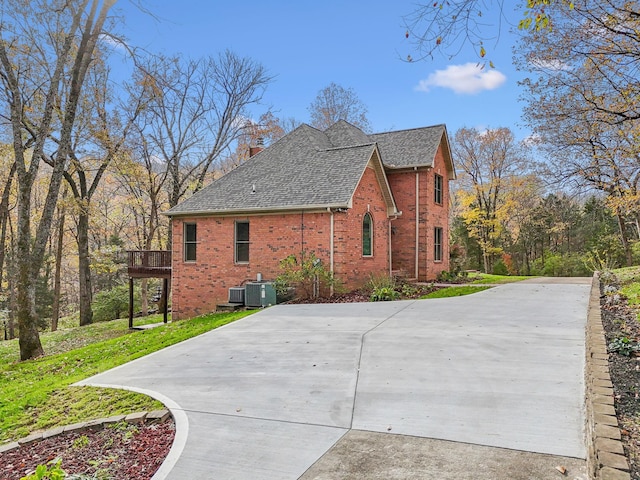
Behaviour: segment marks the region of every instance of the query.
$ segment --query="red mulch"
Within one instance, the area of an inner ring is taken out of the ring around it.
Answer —
[[[79,432],[70,432],[55,436],[0,454],[0,480],[17,480],[33,472],[39,464],[46,464],[58,458],[62,459],[61,467],[68,475],[77,474],[94,475],[98,478],[111,478],[121,480],[149,480],[158,469],[166,457],[172,445],[175,433],[175,425],[172,418],[163,422],[133,425],[125,423],[113,424],[97,430],[87,430]]]

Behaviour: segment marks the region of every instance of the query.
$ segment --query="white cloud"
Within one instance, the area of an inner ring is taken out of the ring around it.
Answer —
[[[436,72],[430,74],[426,80],[421,80],[415,89],[419,91],[429,92],[432,87],[438,87],[451,89],[458,94],[475,94],[485,90],[493,90],[501,86],[506,80],[506,76],[496,69],[484,68],[480,65],[475,63],[467,63],[463,65],[450,65],[444,70],[436,70]]]
[[[564,63],[557,59],[547,60],[541,59],[534,57],[530,57],[530,63],[534,68],[542,70],[557,71],[565,71],[572,70],[568,64]]]

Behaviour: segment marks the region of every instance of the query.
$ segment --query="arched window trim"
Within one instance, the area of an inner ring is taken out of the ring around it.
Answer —
[[[374,227],[373,218],[369,211],[363,216],[362,225],[362,257],[373,257],[374,251],[373,246],[374,231]],[[368,226],[368,233],[367,230],[367,224]]]

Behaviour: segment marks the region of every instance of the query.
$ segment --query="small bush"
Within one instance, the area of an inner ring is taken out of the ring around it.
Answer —
[[[507,266],[503,260],[499,260],[494,264],[492,274],[497,275],[507,276],[510,274],[509,270]]]
[[[371,294],[370,299],[371,302],[380,301],[390,301],[399,298],[400,294],[394,288],[388,287],[381,287],[379,288],[375,288]]]
[[[21,480],[41,480],[45,479],[54,480],[62,480],[66,477],[66,473],[61,467],[62,459],[58,458],[52,460],[46,465],[41,464],[37,466],[36,470],[31,474],[21,478]]]
[[[388,301],[397,299],[401,294],[396,290],[397,286],[395,279],[389,275],[381,274],[376,275],[371,275],[365,287],[366,291],[370,292],[370,301]]]
[[[129,294],[128,285],[119,285],[110,290],[100,292],[96,294],[92,305],[93,313],[93,321],[97,322],[114,320],[122,317],[128,311],[129,299]],[[140,287],[134,288],[134,307],[138,308],[140,304]]]
[[[588,267],[584,257],[576,253],[570,253],[566,254],[546,254],[544,261],[540,258],[533,262],[530,274],[534,275],[538,275],[554,277],[564,277],[587,276],[592,275],[593,270]]]
[[[304,299],[316,298],[327,295],[328,291],[330,287],[339,288],[339,283],[330,271],[326,270],[321,260],[317,258],[314,252],[302,252],[299,260],[295,255],[291,255],[280,261],[280,268],[283,273],[276,278],[275,283],[276,293],[281,296],[286,295],[290,288],[294,288],[298,297]]]
[[[447,282],[451,283],[464,281],[468,276],[468,272],[456,269],[455,270],[447,271],[446,270],[439,272],[436,278],[438,282]]]
[[[632,340],[625,336],[626,337],[619,337],[610,342],[608,346],[609,352],[614,352],[629,357],[634,353],[640,351],[640,345],[636,342]]]

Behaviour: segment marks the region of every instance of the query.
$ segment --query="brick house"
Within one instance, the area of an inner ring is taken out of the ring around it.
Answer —
[[[354,289],[366,283],[370,275],[400,271],[408,278],[424,281],[435,278],[440,271],[449,270],[449,183],[455,176],[445,125],[368,135],[348,122],[340,121],[323,131],[304,124],[166,213],[172,218],[172,310],[174,319],[186,318],[215,310],[217,304],[227,302],[229,288],[256,279],[259,272],[264,279],[273,279],[280,273],[279,262],[291,254],[313,252],[347,289]]]

